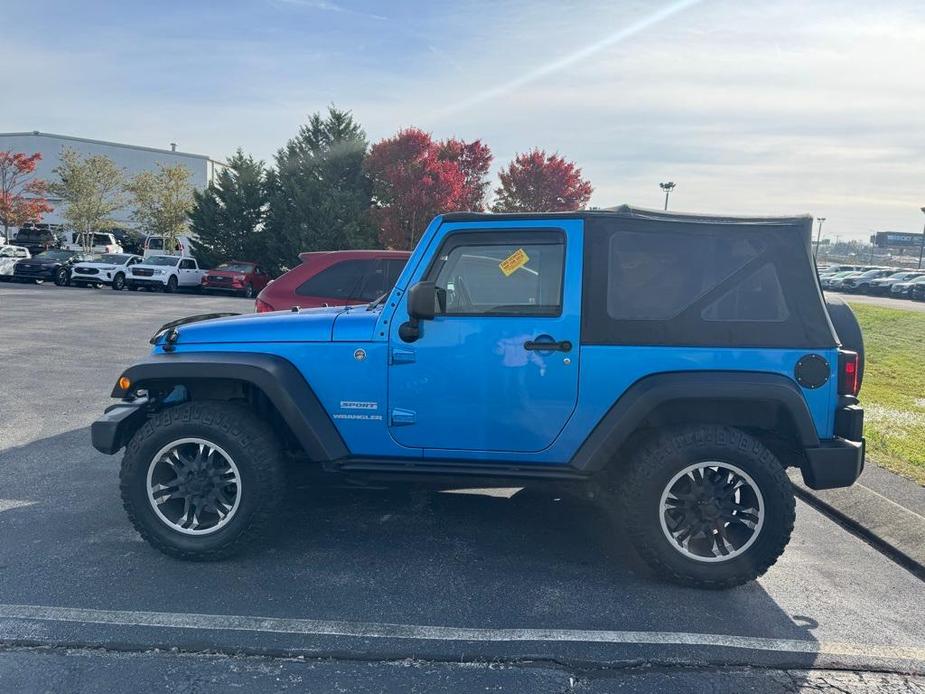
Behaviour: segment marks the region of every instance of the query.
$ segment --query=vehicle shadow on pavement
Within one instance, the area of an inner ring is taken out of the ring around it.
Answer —
[[[629,546],[602,499],[586,499],[541,488],[505,498],[443,493],[417,487],[383,488],[317,484],[310,476],[295,474],[273,534],[261,545],[238,557],[220,563],[186,563],[163,556],[143,542],[129,525],[118,496],[118,457],[101,456],[89,446],[89,430],[81,429],[0,452],[0,497],[29,503],[0,510],[0,603],[188,613],[255,615],[325,620],[483,628],[533,628],[680,632],[811,640],[813,616],[798,624],[758,582],[728,591],[703,591],[673,586],[652,575]],[[811,666],[816,658],[810,654],[789,659],[792,666]],[[563,650],[582,651],[584,644],[561,644]]]

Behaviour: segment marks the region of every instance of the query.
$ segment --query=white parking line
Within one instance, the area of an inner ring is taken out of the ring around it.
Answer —
[[[905,660],[925,663],[925,648],[916,646],[841,643],[681,632],[556,629],[493,629],[354,622],[229,615],[124,611],[26,605],[0,605],[0,620],[21,620],[143,627],[214,630],[325,636],[440,641],[494,642],[558,642],[710,647],[754,650],[758,651]]]

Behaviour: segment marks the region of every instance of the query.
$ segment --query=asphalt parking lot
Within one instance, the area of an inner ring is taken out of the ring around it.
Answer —
[[[195,564],[168,559],[140,540],[124,516],[117,488],[118,457],[101,455],[90,446],[88,426],[110,402],[108,394],[121,369],[146,353],[150,335],[167,320],[197,313],[253,310],[243,299],[0,284],[0,645],[0,690],[67,689],[108,692],[127,676],[155,691],[186,687],[201,692],[233,686],[260,692],[272,686],[317,691],[660,691],[710,688],[714,691],[793,691],[822,684],[853,691],[920,691],[925,688],[925,593],[922,582],[810,507],[799,503],[795,536],[781,561],[756,583],[723,593],[683,589],[658,581],[633,554],[602,501],[549,489],[498,496],[440,493],[421,489],[321,488],[309,477],[295,476],[278,532],[260,550],[223,563]]]

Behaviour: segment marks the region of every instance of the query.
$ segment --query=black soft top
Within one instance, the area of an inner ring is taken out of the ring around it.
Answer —
[[[442,215],[442,219],[447,222],[464,221],[485,221],[563,219],[580,219],[587,220],[615,218],[678,222],[690,224],[727,225],[751,225],[790,228],[801,231],[811,232],[813,217],[809,214],[790,216],[736,216],[678,212],[647,209],[623,204],[610,208],[561,212],[501,213],[473,212],[453,212]]]
[[[445,222],[571,219],[584,220],[583,306],[581,336],[582,344],[719,347],[762,347],[804,349],[828,349],[838,344],[818,284],[811,248],[813,218],[809,215],[771,217],[692,214],[644,209],[623,205],[608,209],[554,213],[495,214],[464,212],[443,215]]]

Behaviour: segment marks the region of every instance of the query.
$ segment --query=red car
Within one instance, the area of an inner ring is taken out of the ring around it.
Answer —
[[[214,291],[231,292],[250,299],[266,287],[270,281],[270,277],[255,263],[247,261],[235,261],[224,262],[215,268],[208,270],[201,280],[201,287],[203,291]]]
[[[349,250],[301,253],[299,257],[302,263],[269,284],[258,296],[256,302],[256,312],[262,312],[289,309],[295,306],[306,308],[368,303],[374,300],[393,287],[411,252],[380,250]]]

